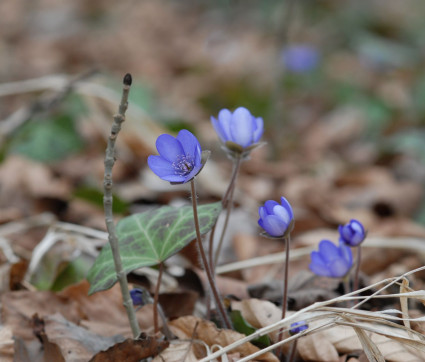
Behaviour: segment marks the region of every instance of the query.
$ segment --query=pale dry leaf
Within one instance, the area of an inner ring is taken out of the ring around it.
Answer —
[[[8,326],[2,326],[0,329],[0,360],[4,362],[11,362],[15,359],[13,359],[14,355],[14,343],[12,329]]]
[[[325,334],[321,333],[313,333],[315,334],[308,335],[298,339],[297,350],[303,360],[307,361],[326,362],[339,362],[339,357],[338,352],[333,344],[327,339]]]
[[[194,338],[204,341],[209,346],[217,345],[224,347],[244,337],[244,335],[234,331],[221,329],[222,330],[217,329],[214,323],[192,316],[187,316],[171,321],[169,325],[172,332],[180,339],[187,339]],[[242,357],[247,356],[260,350],[250,343],[245,343],[232,350],[232,352],[239,352]],[[271,362],[278,362],[276,356],[269,352],[267,352],[257,358],[258,361]],[[197,358],[205,357],[205,348],[201,349],[194,346],[194,352]]]
[[[44,318],[45,324],[45,331],[49,341],[56,344],[60,349],[66,361],[87,361],[92,357],[94,353],[107,349],[116,343],[124,341],[124,337],[120,336],[110,337],[105,337],[94,334],[86,329],[68,321],[61,315],[58,313]]]
[[[195,355],[193,348],[193,342],[187,341],[178,341],[178,343],[172,343],[163,351],[152,360],[152,362],[197,362],[198,360]]]
[[[232,309],[239,310],[246,321],[254,327],[258,329],[259,328],[265,327],[270,325],[281,320],[282,310],[274,304],[268,301],[252,298],[254,299],[246,299],[242,301],[232,301]],[[272,340],[276,341],[277,337],[278,331],[274,331],[269,334]]]

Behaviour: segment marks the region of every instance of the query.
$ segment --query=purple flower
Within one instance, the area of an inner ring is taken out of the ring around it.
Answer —
[[[294,335],[302,332],[303,331],[308,329],[308,324],[304,321],[299,321],[291,324],[289,332],[292,335]]]
[[[197,139],[192,133],[187,130],[181,130],[175,139],[172,135],[164,134],[159,136],[156,142],[156,147],[160,156],[148,156],[148,165],[154,173],[162,179],[174,183],[185,183],[193,179],[201,170],[205,162],[202,162],[202,154],[200,145]]]
[[[133,305],[137,306],[140,305],[144,305],[143,290],[139,288],[135,288],[130,291],[130,295],[132,299]]]
[[[265,202],[264,206],[259,208],[259,214],[260,218],[257,223],[271,236],[276,237],[280,237],[285,236],[292,230],[294,221],[294,216],[291,205],[289,203],[284,197],[281,197],[281,204],[273,200],[269,200]]]
[[[309,266],[310,270],[317,275],[329,277],[340,278],[345,276],[349,271],[353,264],[351,249],[344,242],[340,241],[338,246],[328,240],[322,240],[319,244],[319,251],[313,251],[311,254],[311,262]]]
[[[366,236],[366,233],[363,226],[359,221],[353,219],[345,225],[340,225],[338,229],[340,236],[340,240],[352,247],[357,246],[363,242]]]
[[[317,65],[319,61],[319,55],[316,49],[310,46],[306,45],[296,45],[286,48],[282,53],[282,60],[287,70],[294,73],[302,73],[310,71],[314,69]]]
[[[227,109],[222,109],[219,113],[217,119],[211,115],[211,120],[214,128],[224,145],[233,152],[242,153],[259,142],[264,130],[263,125],[263,120],[261,117],[255,118],[245,107],[238,107],[233,113]]]

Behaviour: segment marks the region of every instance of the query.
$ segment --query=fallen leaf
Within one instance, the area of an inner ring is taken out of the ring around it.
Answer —
[[[113,337],[108,337],[100,336],[84,328],[66,320],[61,314],[44,317],[45,328],[45,332],[51,342],[55,343],[60,349],[67,361],[88,361],[93,355],[93,354],[108,348],[113,345],[124,340],[124,337],[117,335]]]
[[[228,345],[244,337],[244,335],[231,330],[217,329],[214,323],[192,316],[185,316],[170,322],[169,325],[172,332],[180,339],[187,339],[192,338],[202,340],[210,347],[216,344],[223,347]],[[242,357],[247,356],[260,350],[249,342],[235,348],[232,352],[239,352]],[[279,361],[274,354],[267,352],[257,358],[258,361]],[[194,345],[194,353],[198,359],[206,356],[204,348]],[[195,327],[196,329],[194,334]]]
[[[0,330],[0,360],[3,362],[11,362],[13,361],[14,353],[14,343],[12,329],[8,326],[3,326]]]
[[[197,343],[194,341],[172,341],[169,346],[152,360],[152,362],[183,362],[181,361],[188,362],[197,362],[198,360],[195,355],[193,349],[193,343]]]
[[[167,341],[159,341],[153,338],[147,336],[143,336],[142,339],[127,339],[124,341],[116,344],[105,351],[97,353],[89,362],[113,362],[117,361],[138,362],[143,359],[157,355],[168,346],[169,342]]]

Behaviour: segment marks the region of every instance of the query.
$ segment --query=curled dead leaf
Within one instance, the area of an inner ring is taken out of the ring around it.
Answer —
[[[217,329],[214,323],[192,316],[185,316],[170,322],[170,330],[180,339],[188,339],[192,338],[204,341],[209,346],[218,345],[224,347],[244,337],[244,335],[231,330]],[[233,349],[232,353],[240,353],[241,358],[249,355],[260,350],[250,343],[245,343]],[[256,361],[271,362],[277,362],[278,360],[274,354],[267,352],[257,358]],[[199,359],[206,356],[205,348],[195,344],[194,349],[195,356]]]

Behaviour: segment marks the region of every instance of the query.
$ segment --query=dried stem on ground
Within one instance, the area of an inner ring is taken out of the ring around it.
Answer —
[[[117,277],[123,298],[123,304],[126,310],[133,334],[133,338],[137,338],[140,334],[140,329],[136,317],[129,291],[126,275],[123,269],[118,246],[118,239],[114,222],[112,208],[113,202],[112,189],[113,185],[112,176],[112,171],[115,161],[115,144],[117,136],[121,128],[121,124],[125,121],[125,114],[128,104],[128,96],[130,89],[132,79],[130,74],[126,74],[123,81],[124,85],[123,88],[121,101],[119,107],[118,112],[114,117],[114,122],[111,129],[111,133],[108,140],[104,164],[105,164],[104,183],[104,206],[105,218],[108,234],[108,239],[111,246]]]

